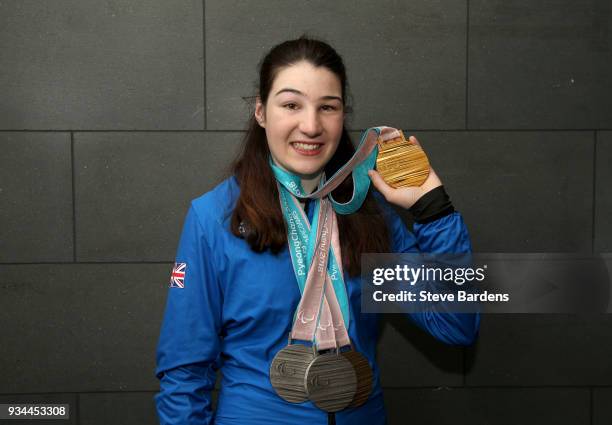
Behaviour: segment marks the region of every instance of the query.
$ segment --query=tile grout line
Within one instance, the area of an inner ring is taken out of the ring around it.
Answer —
[[[206,0],[202,0],[202,29],[203,51],[202,67],[203,73],[203,104],[204,130],[208,129],[207,128],[207,101],[206,78],[206,26],[206,22],[205,15],[206,17],[205,8]]]
[[[476,389],[483,390],[526,390],[547,389],[556,390],[577,389],[591,391],[597,389],[611,390],[612,386],[608,385],[599,385],[595,386],[583,385],[576,385],[568,384],[566,385],[472,385],[464,387],[457,385],[434,385],[412,386],[381,386],[385,391],[390,390],[436,390],[443,388],[462,390],[472,390]]]
[[[132,390],[127,390],[113,389],[111,390],[86,390],[78,392],[74,391],[57,391],[35,392],[22,392],[0,393],[0,397],[25,396],[51,396],[74,395],[78,398],[80,395],[97,394],[157,394],[160,389]]]
[[[70,132],[71,148],[71,174],[72,204],[72,208],[73,246],[73,262],[77,263],[76,262],[76,255],[77,251],[76,242],[76,206],[75,183],[75,171],[74,148],[74,132],[72,131]]]
[[[173,264],[174,260],[162,261],[143,261],[132,260],[128,261],[66,261],[62,262],[60,261],[38,262],[5,262],[7,263],[0,262],[0,266],[27,266],[50,265],[123,265],[134,265],[141,264],[139,265],[149,264],[154,265],[169,264]]]
[[[468,130],[468,118],[469,96],[469,30],[470,26],[469,22],[470,16],[470,4],[469,0],[466,0],[466,49],[465,80],[466,82],[465,87],[465,129]]]
[[[593,159],[593,175],[592,198],[592,249],[592,253],[595,253],[596,223],[596,183],[597,177],[596,173],[597,161],[597,150],[598,132],[596,129],[594,132]]]

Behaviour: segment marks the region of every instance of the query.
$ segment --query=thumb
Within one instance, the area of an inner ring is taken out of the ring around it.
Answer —
[[[377,171],[372,169],[367,172],[374,186],[385,198],[388,202],[392,196],[394,189],[386,183]]]

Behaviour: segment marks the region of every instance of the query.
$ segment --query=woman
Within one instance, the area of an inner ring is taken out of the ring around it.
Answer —
[[[468,234],[460,214],[454,210],[439,179],[433,169],[422,187],[393,189],[374,170],[368,173],[378,193],[370,187],[360,208],[351,214],[335,214],[340,246],[338,262],[343,276],[349,305],[348,334],[355,349],[365,357],[373,372],[372,392],[365,403],[358,407],[350,407],[329,415],[309,401],[291,403],[278,396],[270,381],[270,366],[276,354],[285,347],[301,295],[293,255],[288,248],[288,226],[278,197],[288,189],[279,183],[281,175],[296,179],[302,193],[310,194],[317,189],[323,170],[329,178],[350,159],[354,152],[345,124],[347,80],[342,58],[327,43],[303,37],[274,46],[260,65],[259,93],[241,153],[233,165],[233,175],[209,192],[191,202],[181,236],[158,347],[156,376],[160,379],[161,391],[154,397],[162,424],[322,424],[335,421],[339,424],[385,424],[385,414],[375,355],[377,339],[377,315],[360,313],[359,257],[362,252],[466,252],[471,249]],[[414,313],[409,317],[437,338],[449,344],[472,344],[478,330],[478,314],[440,314]],[[409,209],[415,217],[414,233],[410,233],[387,202]],[[336,202],[347,202],[353,194],[353,181],[348,177],[331,193]],[[223,377],[216,412],[212,412],[210,395],[215,383],[215,371],[221,367]],[[325,202],[299,199],[310,222]]]

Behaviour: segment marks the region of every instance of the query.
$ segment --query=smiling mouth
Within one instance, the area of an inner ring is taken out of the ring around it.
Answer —
[[[323,145],[323,143],[303,142],[291,142],[291,144],[295,149],[299,151],[310,152],[314,152],[320,150],[320,149]]]

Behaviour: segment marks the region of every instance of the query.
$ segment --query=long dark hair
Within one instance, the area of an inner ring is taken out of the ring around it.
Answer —
[[[231,169],[241,189],[231,220],[231,230],[234,235],[245,238],[254,251],[260,252],[270,249],[275,255],[287,245],[287,232],[278,198],[278,192],[274,175],[268,163],[270,153],[267,142],[265,131],[251,114],[241,151],[233,163]],[[301,61],[306,61],[316,67],[325,67],[336,75],[341,82],[343,105],[346,109],[347,76],[342,59],[332,47],[323,41],[303,35],[297,39],[286,41],[272,48],[259,64],[259,82],[258,93],[262,102],[265,106],[275,78],[281,70]],[[337,215],[343,267],[351,277],[360,274],[360,255],[364,252],[388,252],[390,248],[390,237],[384,218],[370,189],[362,206],[357,212],[349,215]],[[343,128],[337,150],[325,167],[326,176],[330,177],[343,165],[348,161],[355,151],[347,130]],[[334,199],[340,202],[346,202],[351,198],[353,186],[350,176],[332,192]]]

